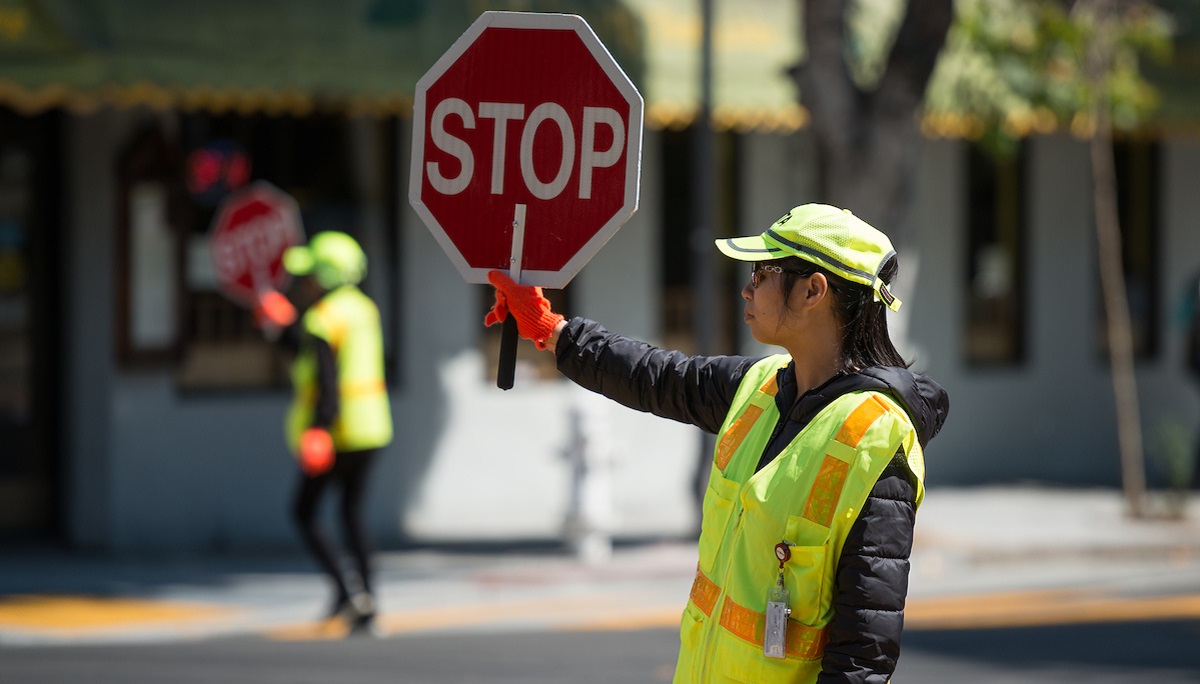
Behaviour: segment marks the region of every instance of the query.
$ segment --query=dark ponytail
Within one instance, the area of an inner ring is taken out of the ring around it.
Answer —
[[[776,262],[784,269],[784,306],[786,307],[794,285],[801,278],[819,272],[826,276],[833,298],[834,309],[842,329],[843,364],[846,369],[860,369],[877,366],[909,366],[892,343],[888,330],[885,305],[875,299],[871,288],[847,280],[811,262],[795,257],[787,257]],[[880,269],[880,278],[890,285],[898,272],[898,259],[893,255]]]

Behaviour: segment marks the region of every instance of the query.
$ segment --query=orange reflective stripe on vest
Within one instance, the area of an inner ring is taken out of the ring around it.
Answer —
[[[877,397],[872,396],[859,405],[844,422],[834,440],[851,447],[857,447],[862,438],[873,423],[888,410]]]
[[[823,460],[816,479],[806,502],[803,517],[826,527],[830,527],[837,503],[841,496],[847,474],[849,470],[849,464],[831,455],[826,455]]]
[[[721,608],[720,625],[734,635],[759,647],[763,645],[763,631],[766,619],[763,614],[740,605],[726,597]],[[788,619],[785,646],[787,654],[797,658],[812,659],[821,655],[828,638],[828,629],[816,629]],[[698,567],[690,596],[693,603],[709,617],[722,591]]]
[[[382,379],[375,379],[371,380],[345,383],[338,389],[343,396],[352,397],[369,396],[375,394],[379,394],[386,393],[386,382]]]
[[[719,469],[724,470],[732,456],[762,415],[763,408],[752,403],[723,435],[717,447],[716,465]],[[757,391],[762,395],[772,398],[777,394],[778,388],[775,374],[771,376]]]
[[[710,616],[720,595],[720,588],[705,576],[698,566],[696,574],[690,595],[690,599],[701,611]]]

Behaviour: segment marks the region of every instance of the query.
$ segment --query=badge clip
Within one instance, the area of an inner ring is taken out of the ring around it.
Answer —
[[[763,647],[764,656],[779,659],[785,658],[787,625],[790,608],[790,593],[784,584],[784,565],[791,558],[790,543],[785,540],[774,546],[775,555],[779,562],[779,572],[776,584],[769,590],[767,598]]]

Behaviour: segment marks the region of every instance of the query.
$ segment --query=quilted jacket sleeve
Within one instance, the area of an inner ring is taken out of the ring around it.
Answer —
[[[874,486],[846,540],[837,569],[833,619],[823,661],[823,669],[817,681],[821,684],[885,684],[894,672],[899,654],[905,602],[909,576],[909,560],[913,543],[915,515],[915,485],[903,459],[903,453],[899,452]]]
[[[666,350],[610,332],[596,322],[581,318],[572,318],[561,334],[556,349],[557,368],[562,374],[584,388],[598,393],[636,410],[685,423],[693,424],[710,433],[718,432],[731,405],[741,379],[757,359],[737,356],[690,356],[678,351]]]

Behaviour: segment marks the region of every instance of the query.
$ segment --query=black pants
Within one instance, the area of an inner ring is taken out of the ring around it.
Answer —
[[[361,580],[361,589],[370,593],[372,576],[370,559],[371,549],[363,519],[363,502],[369,471],[378,449],[338,453],[332,470],[315,477],[308,477],[302,473],[294,502],[294,518],[305,544],[334,585],[337,603],[345,600],[357,587],[351,587],[339,561],[339,555],[318,520],[319,504],[324,494],[332,484],[341,487],[340,518],[345,542],[352,554],[355,567]]]

